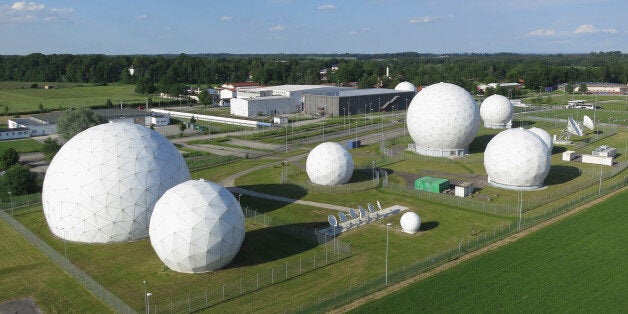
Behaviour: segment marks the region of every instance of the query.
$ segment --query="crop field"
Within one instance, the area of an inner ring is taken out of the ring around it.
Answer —
[[[498,312],[508,313],[519,312],[621,312],[628,308],[628,300],[626,296],[626,280],[628,272],[624,264],[628,257],[624,241],[628,235],[628,215],[625,206],[628,202],[628,191],[624,192],[554,225],[534,233],[523,239],[492,252],[482,255],[446,271],[421,281],[397,292],[359,308],[353,313],[409,312],[473,312],[477,313]]]
[[[29,88],[13,89],[0,89],[0,105],[8,107],[9,114],[38,111],[40,103],[44,109],[57,109],[75,107],[87,107],[97,105],[104,105],[109,98],[115,105],[130,102],[144,102],[146,97],[142,95],[135,94],[135,85],[86,86],[67,85],[63,87],[55,88],[47,90],[42,88],[33,89]],[[155,103],[159,100],[155,98]]]
[[[55,265],[35,247],[25,240],[6,223],[0,219],[0,245],[0,251],[2,255],[0,259],[0,303],[22,297],[32,296],[38,307],[44,312],[68,313],[73,312],[106,312],[107,308],[94,297],[77,282]]]

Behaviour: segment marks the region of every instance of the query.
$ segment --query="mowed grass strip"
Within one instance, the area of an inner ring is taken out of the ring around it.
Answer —
[[[25,139],[0,141],[0,151],[10,148],[14,148],[18,153],[23,153],[38,152],[42,150],[43,144],[35,140],[30,138]]]
[[[379,300],[367,304],[352,312],[359,313],[384,312],[473,312],[477,313],[496,312],[621,312],[628,309],[628,299],[626,295],[628,279],[628,269],[625,264],[628,259],[625,240],[628,236],[626,204],[628,204],[628,192],[624,192],[556,224],[534,233],[525,238],[417,283]]]
[[[68,313],[89,312],[96,313],[109,312],[110,310],[101,303],[77,282],[55,265],[7,224],[0,219],[0,245],[0,291],[0,303],[20,298],[32,296],[38,307],[45,313]]]

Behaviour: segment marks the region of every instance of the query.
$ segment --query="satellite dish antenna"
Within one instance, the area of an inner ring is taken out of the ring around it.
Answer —
[[[367,203],[367,207],[370,213],[374,213],[375,211],[374,207],[371,203]]]
[[[354,219],[359,217],[358,216],[358,215],[352,207],[349,211],[350,216]]]
[[[579,136],[583,136],[584,133],[583,132],[581,127],[572,117],[568,117],[567,131],[571,134],[573,134]]]
[[[366,218],[367,216],[367,215],[364,208],[360,205],[359,208],[360,218]]]
[[[594,123],[592,119],[589,116],[585,115],[584,114],[583,121],[583,126],[591,130],[594,130]]]
[[[330,225],[330,226],[335,227],[338,225],[338,222],[335,216],[330,214],[329,216],[328,214],[328,221]]]
[[[377,202],[377,206],[381,211],[382,209],[382,207],[380,202],[378,201],[380,200],[375,201]]]
[[[343,212],[339,212],[338,215],[341,222],[347,222],[348,220],[346,214]]]

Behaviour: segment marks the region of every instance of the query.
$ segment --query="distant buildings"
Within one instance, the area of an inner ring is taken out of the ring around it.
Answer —
[[[583,83],[587,88],[586,93],[595,94],[601,94],[622,95],[628,94],[628,85],[625,84],[615,83],[585,82],[578,82],[572,84],[574,92],[581,92],[580,88]],[[565,91],[568,84],[564,83],[558,86],[559,90]]]

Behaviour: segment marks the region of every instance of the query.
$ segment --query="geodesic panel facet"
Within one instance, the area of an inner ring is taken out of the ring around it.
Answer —
[[[550,156],[547,146],[539,136],[528,130],[520,128],[506,130],[501,132],[491,139],[486,148],[484,155],[484,165],[489,179],[489,183],[495,186],[515,190],[528,190],[542,187],[544,181],[550,169]]]
[[[149,233],[151,244],[160,259],[171,269],[178,272],[193,273],[212,271],[219,269],[227,265],[237,255],[245,235],[245,219],[240,205],[233,195],[226,189],[218,184],[201,179],[187,181],[176,186],[167,191],[156,203],[151,220]]]
[[[416,144],[416,153],[434,156],[442,156],[461,155],[467,152],[468,147],[478,132],[480,119],[478,106],[472,96],[464,89],[456,85],[448,83],[439,83],[429,86],[420,91],[413,99],[407,111],[407,125],[409,133]]]
[[[110,123],[92,127],[76,135],[61,148],[52,161],[46,173],[43,186],[42,199],[44,213],[51,231],[57,236],[71,241],[89,243],[104,243],[137,240],[148,236],[148,225],[154,204],[166,190],[190,178],[189,170],[182,156],[170,142],[155,131],[140,125],[128,123]]]
[[[494,94],[488,97],[482,102],[480,109],[480,114],[486,128],[500,129],[509,128],[509,124],[514,113],[514,109],[512,104],[509,99],[501,95]]]
[[[532,132],[539,136],[549,148],[549,151],[550,155],[553,149],[553,140],[551,135],[546,131],[540,128],[534,127],[528,130]]]
[[[335,185],[347,183],[350,179],[353,173],[354,166],[352,156],[344,147],[337,143],[331,142],[326,142],[318,145],[309,153],[306,163],[306,171],[311,182],[320,185]]]

